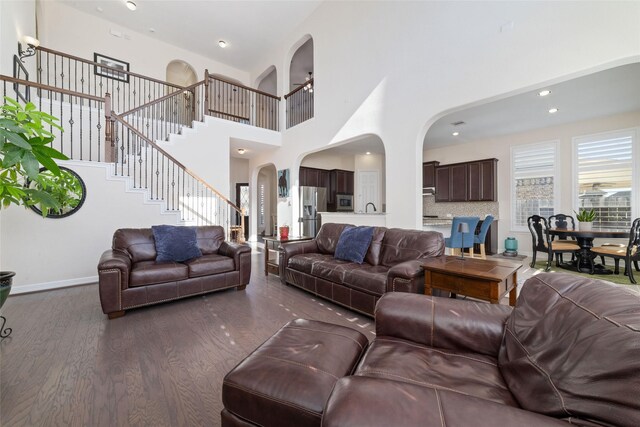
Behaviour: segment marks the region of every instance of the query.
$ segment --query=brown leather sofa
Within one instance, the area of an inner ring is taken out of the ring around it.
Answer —
[[[354,329],[318,322],[299,320],[290,323],[229,373],[223,385],[222,426],[385,426],[550,426],[554,425],[607,426],[640,426],[640,296],[634,291],[599,281],[567,274],[548,273],[535,276],[526,282],[515,307],[394,292],[382,297],[376,308],[376,337],[368,346],[360,347],[367,338]]]
[[[250,280],[251,268],[251,247],[226,242],[224,228],[220,226],[195,226],[198,246],[204,256],[180,263],[176,262],[155,262],[156,254],[154,237],[151,229],[119,229],[114,233],[112,249],[104,252],[98,264],[99,284],[99,292],[103,312],[113,318],[125,315],[125,310],[218,290],[235,287],[239,290],[244,289]]]
[[[394,291],[416,293],[422,293],[424,288],[424,273],[422,267],[423,260],[428,257],[441,256],[444,252],[444,239],[441,233],[379,227],[375,228],[372,242],[362,264],[335,259],[334,255],[340,234],[348,224],[325,223],[314,240],[284,244],[279,269],[281,281],[285,284],[289,283],[344,306],[371,316],[378,300],[386,292]]]

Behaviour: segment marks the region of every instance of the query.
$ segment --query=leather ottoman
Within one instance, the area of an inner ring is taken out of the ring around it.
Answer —
[[[226,375],[223,385],[222,396],[225,409],[221,412],[222,426],[249,426],[253,425],[268,426],[320,426],[323,409],[335,384],[340,378],[351,374],[368,346],[368,339],[359,332],[349,328],[316,321],[299,319],[287,324]]]

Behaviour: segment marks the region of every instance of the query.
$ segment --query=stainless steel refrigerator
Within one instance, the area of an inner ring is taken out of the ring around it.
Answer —
[[[327,189],[323,187],[312,187],[302,186],[300,189],[300,204],[302,216],[300,219],[302,223],[302,234],[305,236],[315,237],[319,231],[320,223],[318,212],[326,212],[327,206]]]

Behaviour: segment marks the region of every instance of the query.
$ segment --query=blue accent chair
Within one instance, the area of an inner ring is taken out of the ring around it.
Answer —
[[[445,247],[452,249],[451,255],[456,255],[460,253],[461,248],[465,249],[469,247],[471,256],[473,256],[473,249],[475,233],[475,230],[479,221],[479,217],[454,217],[452,222],[451,237],[445,239]],[[464,241],[461,239],[463,238],[462,233],[458,232],[458,224],[463,222],[467,223],[469,227],[469,233],[464,233]]]
[[[478,234],[474,236],[474,243],[480,245],[480,258],[486,259],[485,242],[487,233],[494,219],[493,215],[487,215],[485,219],[484,219],[482,223]]]

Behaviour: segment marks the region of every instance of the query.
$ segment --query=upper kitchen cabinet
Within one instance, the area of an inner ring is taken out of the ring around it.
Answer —
[[[497,175],[497,159],[486,159],[477,161],[439,166],[435,166],[435,202],[456,202],[479,201],[496,201]]]
[[[427,162],[423,163],[423,189],[435,187],[435,174],[436,168],[440,163],[436,161]]]
[[[496,201],[497,176],[497,159],[488,159],[475,162],[468,163],[468,201]]]

